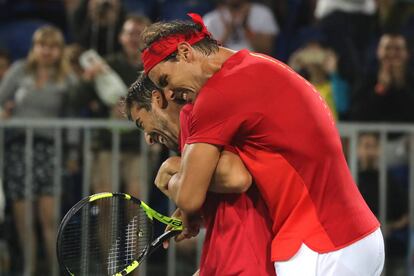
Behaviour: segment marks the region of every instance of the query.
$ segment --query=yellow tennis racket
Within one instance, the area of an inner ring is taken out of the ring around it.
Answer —
[[[63,219],[59,227],[57,239],[57,255],[60,267],[68,275],[127,275],[138,267],[142,261],[161,245],[165,241],[178,234],[182,231],[183,227],[180,220],[163,215],[155,211],[142,201],[127,194],[119,193],[99,193],[83,199],[71,208]],[[169,225],[171,229],[157,238],[153,238],[153,220]]]

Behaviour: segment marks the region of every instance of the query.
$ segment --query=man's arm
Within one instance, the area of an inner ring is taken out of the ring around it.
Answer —
[[[193,213],[199,210],[204,202],[208,188],[213,176],[215,170],[219,161],[220,153],[220,148],[211,144],[201,143],[193,143],[186,146],[183,152],[181,162],[180,171],[171,178],[168,184],[168,188],[171,198],[182,211],[189,214]]]
[[[230,151],[224,150],[221,153],[219,161],[216,169],[213,176],[211,183],[209,187],[209,191],[219,193],[242,193],[248,190],[252,183],[252,178],[249,172],[246,168],[244,164],[238,155]]]
[[[252,183],[252,177],[237,154],[226,150],[223,150],[220,155],[219,161],[208,189],[209,191],[219,193],[242,193],[248,190]],[[181,157],[169,157],[161,166],[155,181],[156,184],[163,193],[170,197],[168,189],[166,187],[171,177],[179,171],[181,163]]]

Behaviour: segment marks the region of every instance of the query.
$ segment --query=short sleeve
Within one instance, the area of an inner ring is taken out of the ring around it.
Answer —
[[[242,124],[244,119],[238,111],[239,105],[230,97],[231,93],[223,93],[219,91],[207,88],[202,91],[204,93],[199,95],[195,105],[194,106],[189,125],[190,125],[190,134],[186,141],[187,144],[197,143],[207,143],[221,146],[225,146],[231,144],[239,130]]]

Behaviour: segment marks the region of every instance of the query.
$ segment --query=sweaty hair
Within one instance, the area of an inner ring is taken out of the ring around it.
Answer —
[[[151,111],[151,104],[152,92],[155,90],[159,90],[153,82],[149,78],[144,72],[140,72],[138,77],[136,81],[129,87],[127,95],[124,101],[125,113],[130,121],[131,119],[132,121],[131,110],[135,103],[139,108],[143,108],[148,111]]]
[[[141,38],[144,44],[144,49],[149,47],[151,44],[171,35],[178,34],[188,35],[189,36],[194,33],[202,30],[202,26],[191,21],[173,20],[175,21],[163,22],[158,22],[151,25],[144,30],[141,35]],[[191,46],[195,49],[207,56],[218,51],[219,44],[216,40],[208,36]],[[175,56],[175,52],[171,55]],[[169,59],[168,57],[165,59]]]

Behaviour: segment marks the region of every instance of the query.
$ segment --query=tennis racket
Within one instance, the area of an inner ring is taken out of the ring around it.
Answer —
[[[143,260],[153,252],[166,240],[179,234],[183,228],[181,221],[158,213],[143,202],[127,194],[119,193],[100,193],[84,198],[70,209],[63,219],[58,229],[57,242],[57,254],[59,265],[66,274],[71,275],[111,275],[116,276],[127,275],[137,268]],[[170,230],[154,239],[153,234],[153,219],[170,226]]]

